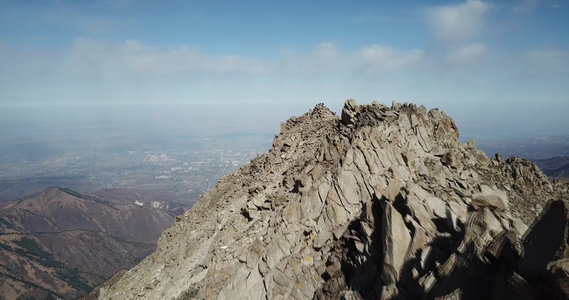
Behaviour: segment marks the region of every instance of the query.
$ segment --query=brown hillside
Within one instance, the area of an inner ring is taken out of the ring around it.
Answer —
[[[5,299],[13,299],[19,295],[44,298],[50,295],[66,298],[75,298],[84,294],[103,281],[122,269],[131,267],[154,250],[160,233],[172,223],[174,217],[165,211],[131,204],[111,202],[79,194],[66,189],[52,187],[32,196],[15,201],[5,202],[0,212],[0,295],[4,295]]]

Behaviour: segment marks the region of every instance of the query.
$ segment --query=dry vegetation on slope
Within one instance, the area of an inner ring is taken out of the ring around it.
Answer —
[[[94,287],[122,269],[132,267],[156,248],[156,242],[162,231],[172,224],[174,216],[162,210],[130,204],[106,201],[76,193],[70,190],[54,187],[45,190],[35,195],[15,201],[3,202],[0,214],[0,299],[14,299],[19,296],[35,299],[76,298],[89,292]]]

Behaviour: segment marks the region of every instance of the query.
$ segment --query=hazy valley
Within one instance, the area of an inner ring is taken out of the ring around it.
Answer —
[[[50,186],[61,186],[83,193],[93,193],[103,190],[107,193],[112,189],[131,190],[140,193],[142,198],[172,206],[189,207],[222,176],[247,163],[252,157],[269,149],[272,135],[243,133],[227,134],[216,133],[210,134],[202,131],[182,130],[173,125],[162,125],[150,131],[144,121],[136,121],[122,128],[123,122],[109,122],[107,128],[97,124],[83,124],[81,128],[77,128],[70,119],[63,125],[47,124],[43,127],[39,125],[31,126],[29,130],[22,130],[14,124],[2,124],[0,134],[0,201],[12,200],[36,193]]]

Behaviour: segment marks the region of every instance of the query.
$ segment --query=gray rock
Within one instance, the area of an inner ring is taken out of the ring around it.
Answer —
[[[460,232],[460,229],[458,225],[458,219],[456,215],[452,209],[449,203],[447,203],[445,211],[446,211],[446,215],[447,225],[454,233]]]
[[[437,197],[433,196],[429,196],[423,199],[424,203],[425,206],[430,215],[435,217],[438,218],[445,219],[447,215],[446,210],[446,202]]]
[[[474,139],[470,139],[467,143],[467,148],[470,150],[475,150],[476,148],[476,143]]]
[[[411,121],[410,123],[409,117],[405,114],[401,114],[399,115],[398,124],[399,128],[403,131],[407,131],[411,130],[412,126]]]
[[[329,231],[322,231],[315,236],[313,247],[318,250],[322,248],[327,241],[332,237],[332,233]]]
[[[385,284],[389,284],[396,283],[399,277],[403,263],[404,263],[411,240],[411,236],[407,228],[401,215],[393,207],[389,202],[383,201],[381,204],[384,215],[382,222],[382,233],[385,233],[382,237],[383,248],[384,254],[383,259],[384,267],[383,265],[382,277]]]
[[[419,119],[418,119],[416,114],[411,114],[410,118],[411,120],[411,126],[414,128],[418,126],[419,124]]]
[[[342,110],[342,123],[345,125],[350,125],[355,123],[357,114],[360,112],[360,108],[358,104],[353,99],[345,100],[345,104],[343,109]]]
[[[448,167],[458,168],[460,165],[460,163],[453,150],[448,150],[441,158],[441,162],[445,165],[450,166]]]
[[[507,193],[494,187],[492,187],[485,185],[480,185],[480,192],[473,195],[473,199],[475,204],[482,207],[489,207],[493,209],[506,210],[508,209],[508,200]]]

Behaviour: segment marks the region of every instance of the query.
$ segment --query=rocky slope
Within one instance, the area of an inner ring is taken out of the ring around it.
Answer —
[[[15,299],[20,296],[26,299],[35,299],[76,298],[89,292],[94,287],[122,269],[131,267],[156,249],[156,242],[162,231],[172,224],[174,216],[166,211],[117,202],[111,202],[79,194],[67,189],[52,187],[32,196],[15,201],[3,202],[0,209],[0,299]]]
[[[284,123],[270,150],[233,174],[226,176],[188,212],[178,217],[172,227],[162,234],[155,252],[129,271],[120,273],[94,291],[89,297],[103,299],[376,299],[414,298],[469,299],[511,297],[529,299],[547,296],[566,297],[569,265],[567,261],[567,187],[560,185],[552,185],[536,165],[514,157],[505,161],[500,156],[490,159],[471,142],[459,144],[456,124],[440,110],[395,103],[390,107],[377,103],[361,106],[352,100],[347,100],[340,118],[321,104],[300,117],[294,117]]]

